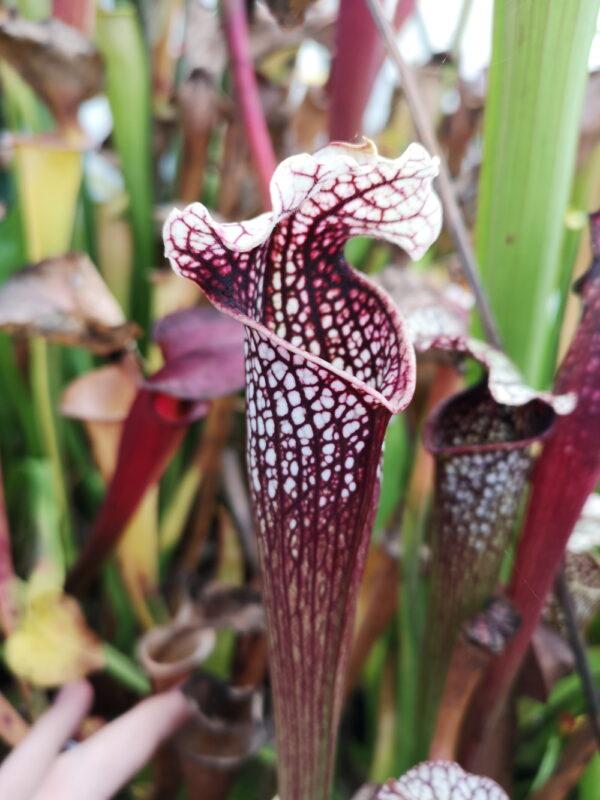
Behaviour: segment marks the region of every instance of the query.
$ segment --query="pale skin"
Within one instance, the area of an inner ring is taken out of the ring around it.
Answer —
[[[85,681],[79,681],[63,687],[52,705],[36,723],[21,744],[13,750],[0,766],[0,797],[15,800],[81,800],[106,800],[112,797],[150,758],[160,743],[174,733],[193,713],[191,706],[180,691],[174,690],[143,700],[128,712],[107,725],[84,742],[62,753],[63,746],[72,738],[91,706],[93,695],[92,687]]]

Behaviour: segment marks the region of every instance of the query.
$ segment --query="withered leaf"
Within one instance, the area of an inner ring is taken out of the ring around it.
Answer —
[[[79,376],[67,386],[61,398],[60,409],[64,416],[85,421],[108,423],[120,423],[125,419],[135,397],[136,386],[139,378],[134,362],[121,362],[116,364],[109,364]]]
[[[101,92],[104,86],[103,63],[98,51],[91,41],[78,31],[57,19],[51,19],[41,22],[33,22],[17,17],[10,17],[0,25],[0,55],[12,65],[48,105],[60,126],[74,120],[78,106],[84,100]]]
[[[139,333],[137,326],[127,321],[120,307],[87,255],[76,252],[45,260],[14,273],[0,288],[0,329],[13,333],[29,335],[40,335],[51,341],[73,346],[83,347],[99,354],[107,354],[125,348]]]
[[[432,350],[441,351],[472,357],[486,369],[489,392],[497,403],[513,406],[523,405],[535,399],[543,400],[559,414],[568,414],[573,410],[576,400],[574,394],[554,395],[547,392],[539,392],[527,386],[517,368],[502,351],[469,335],[469,311],[472,305],[472,297],[461,286],[447,281],[438,286],[428,277],[390,267],[379,276],[379,282],[390,293],[405,317],[410,337],[417,352],[422,353]]]

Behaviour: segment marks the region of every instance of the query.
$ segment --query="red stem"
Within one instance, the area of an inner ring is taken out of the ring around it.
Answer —
[[[329,133],[332,140],[351,141],[360,137],[362,130],[362,119],[371,91],[373,84],[384,58],[384,44],[373,22],[371,14],[365,0],[341,0],[336,30],[335,52],[330,81],[330,110]],[[397,30],[414,10],[415,0],[399,0],[395,10],[394,23]]]
[[[554,430],[534,470],[532,488],[523,532],[518,548],[513,576],[508,595],[522,616],[522,625],[503,656],[493,664],[477,696],[472,716],[472,733],[465,752],[468,768],[475,768],[478,755],[484,748],[491,735],[501,707],[514,680],[562,562],[567,542],[587,498],[593,492],[600,475],[600,253],[598,249],[593,267],[583,280],[584,314],[576,335],[558,375],[555,388],[558,393],[577,391],[578,403],[574,412],[558,419]],[[591,219],[600,228],[600,216]]]
[[[67,579],[67,591],[78,594],[84,590],[97,573],[118,542],[149,486],[158,481],[181,442],[194,415],[183,409],[186,405],[167,395],[157,395],[146,389],[140,389],[125,421],[118,454],[117,463],[103,503],[87,542]],[[160,403],[161,413],[156,409]]]
[[[221,6],[224,30],[229,51],[232,74],[238,103],[239,103],[251,153],[257,173],[264,205],[267,209],[271,207],[270,192],[270,180],[276,165],[276,160],[263,110],[250,49],[248,26],[244,0],[222,0]]]

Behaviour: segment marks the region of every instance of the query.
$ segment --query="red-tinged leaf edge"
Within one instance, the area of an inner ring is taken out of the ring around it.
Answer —
[[[381,446],[390,414],[406,408],[414,388],[414,354],[396,307],[382,291],[343,260],[343,243],[353,235],[375,235],[403,247],[412,257],[419,257],[437,236],[441,222],[440,203],[430,187],[438,166],[419,145],[413,145],[396,161],[380,158],[372,142],[355,146],[333,143],[316,154],[293,156],[278,166],[271,183],[272,211],[244,223],[218,224],[200,203],[172,213],[164,226],[165,250],[176,272],[197,282],[215,306],[245,324],[248,467],[263,579],[278,746],[279,797],[283,800],[328,798],[358,584],[363,570],[376,503]]]
[[[427,276],[391,265],[379,275],[377,280],[391,295],[404,315],[411,340],[418,354],[436,350],[462,354],[478,361],[486,370],[489,390],[492,396],[498,403],[508,405],[523,405],[535,399],[546,401],[558,414],[570,414],[576,403],[576,395],[571,392],[560,395],[537,391],[527,386],[517,368],[504,353],[494,346],[469,336],[469,318],[473,303],[472,295],[459,285],[449,281],[440,286]]]

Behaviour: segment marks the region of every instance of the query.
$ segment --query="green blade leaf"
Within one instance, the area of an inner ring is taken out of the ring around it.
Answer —
[[[129,196],[131,221],[135,246],[135,264],[130,295],[131,299],[131,315],[142,327],[147,328],[149,304],[149,269],[155,266],[154,232],[152,218],[152,201],[153,195],[150,132],[150,84],[148,60],[136,12],[128,5],[120,5],[115,11],[98,11],[96,33],[96,43],[105,60],[107,92],[113,117],[113,134]]]
[[[492,63],[484,132],[484,156],[480,187],[477,237],[477,248],[483,278],[508,353],[521,369],[526,379],[538,387],[547,386],[555,369],[556,338],[553,334],[568,278],[562,273],[571,266],[560,259],[584,90],[587,77],[587,60],[599,6],[598,0],[499,0],[495,5]]]

